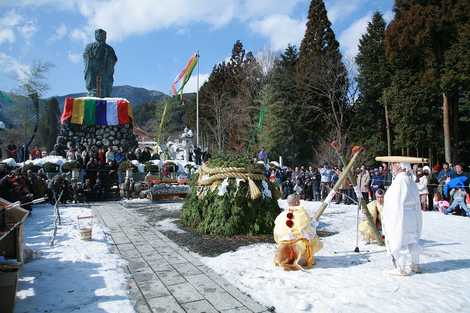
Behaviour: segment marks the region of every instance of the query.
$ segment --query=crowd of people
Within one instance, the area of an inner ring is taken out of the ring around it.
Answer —
[[[142,164],[152,160],[159,160],[162,152],[160,149],[153,149],[149,147],[140,147],[124,152],[122,148],[86,146],[77,147],[69,144],[68,149],[64,151],[62,157],[69,161],[78,162],[78,177],[71,177],[71,173],[60,173],[49,179],[42,168],[33,170],[28,167],[7,170],[6,165],[0,171],[0,196],[8,200],[24,202],[47,194],[52,202],[58,200],[60,195],[60,202],[102,199],[106,195],[119,193],[119,187],[123,187],[137,183],[132,179],[125,181],[124,172],[119,165],[125,161],[137,161]],[[14,160],[19,163],[25,160],[34,160],[47,157],[49,153],[35,145],[31,149],[17,148],[16,143],[10,142],[5,149],[6,157]],[[199,166],[203,161],[207,161],[211,154],[204,152],[198,147],[194,147],[190,154],[190,161],[194,160]],[[42,191],[34,191],[35,186],[45,186]],[[52,151],[49,155],[56,155]]]
[[[469,187],[470,175],[464,171],[463,164],[457,163],[452,166],[447,163],[437,164],[432,167],[415,164],[412,168],[412,174],[419,191],[422,211],[437,210],[445,214],[470,215],[469,205],[470,201]],[[337,181],[342,172],[342,168],[337,166],[331,166],[327,161],[320,167],[309,166],[283,167],[272,166],[267,174],[271,182],[279,184],[284,200],[289,195],[293,193],[300,195],[302,199],[309,201],[319,201],[324,200]],[[363,165],[355,169],[353,174],[357,183],[357,187],[363,198],[368,202],[376,200],[377,191],[385,192],[392,183],[392,173],[387,163],[382,163],[374,167],[367,167]],[[348,176],[341,185],[333,200],[337,204],[351,204],[357,202],[357,196],[351,181]],[[258,160],[267,161],[266,152],[262,149],[258,155]]]

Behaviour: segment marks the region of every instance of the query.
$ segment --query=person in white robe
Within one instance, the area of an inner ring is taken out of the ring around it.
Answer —
[[[422,228],[422,217],[418,187],[413,177],[409,163],[392,163],[392,169],[394,176],[393,182],[386,192],[384,200],[383,218],[382,220],[386,246],[388,252],[392,257],[393,262],[395,266],[393,273],[400,275],[407,275],[420,272],[419,263],[419,255],[423,251],[419,241],[421,236]]]

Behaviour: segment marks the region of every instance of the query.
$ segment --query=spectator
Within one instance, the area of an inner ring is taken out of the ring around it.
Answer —
[[[86,147],[84,148],[86,149],[83,149],[81,157],[82,161],[85,166],[87,165],[90,159],[90,155]]]
[[[195,161],[196,165],[201,165],[202,152],[200,147],[196,146],[195,150],[194,148]]]
[[[264,151],[264,147],[262,147],[258,154],[258,159],[264,162],[265,163],[267,163],[267,154],[265,150]]]
[[[67,160],[73,160],[77,159],[75,157],[75,152],[73,148],[69,148],[71,149],[67,150],[66,157]]]
[[[147,147],[145,148],[144,148],[141,154],[140,163],[144,163],[143,164],[147,162],[151,159],[151,152],[150,152],[148,147]]]
[[[434,202],[434,196],[438,191],[438,187],[439,181],[438,183],[437,176],[439,171],[438,167],[434,166],[432,167],[432,171],[429,170],[431,169],[427,166],[423,166],[423,172],[426,176],[427,174],[428,182],[428,209],[434,209],[434,204],[431,208],[431,206]]]
[[[382,167],[383,169],[382,174],[384,178],[384,185],[385,191],[391,185],[392,179],[392,173],[388,167],[388,163],[382,163]]]
[[[132,160],[136,160],[136,156],[134,152],[131,150],[128,151],[126,156],[127,160],[131,161]]]
[[[326,197],[329,192],[329,190],[331,182],[332,175],[332,171],[329,166],[328,163],[324,163],[323,167],[320,170],[320,190],[321,198],[322,200],[326,198]]]
[[[454,175],[454,177],[452,178],[464,176],[468,178],[469,175],[463,171],[463,165],[459,163],[457,163],[454,168],[455,168]]]
[[[445,211],[445,214],[448,214],[453,213],[456,208],[459,207],[465,211],[467,216],[470,216],[470,212],[466,204],[465,200],[467,193],[465,189],[463,184],[458,187],[458,188],[454,189],[450,192],[451,196],[453,199],[451,206]]]
[[[18,161],[17,156],[17,146],[12,142],[11,141],[7,147],[7,151],[6,149],[7,154],[7,158],[12,158],[16,160],[14,161]]]
[[[384,180],[383,171],[381,175],[379,168],[375,168],[373,173],[370,186],[373,200],[375,200],[375,197],[377,190],[382,189],[383,191],[385,185]]]
[[[98,150],[97,159],[99,167],[104,167],[104,166],[106,163],[106,156],[104,148],[100,147]]]
[[[120,147],[115,154],[114,158],[117,164],[118,162],[118,164],[125,160],[125,156],[121,147]]]
[[[32,150],[31,151],[31,159],[34,160],[40,158],[41,158],[41,151],[37,146],[33,146]]]
[[[208,162],[208,161],[211,157],[211,155],[209,151],[207,150],[203,152],[203,154],[202,159],[204,163]]]
[[[362,165],[359,173],[357,176],[357,184],[359,189],[362,194],[362,196],[366,202],[369,202],[369,191],[370,175],[368,171],[366,169],[365,165]]]
[[[29,155],[29,153],[28,149],[24,143],[22,146],[21,144],[19,159],[20,162],[24,162],[28,159]]]
[[[86,172],[85,179],[90,179],[91,183],[94,184],[94,181],[95,183],[97,177],[97,173],[99,165],[96,158],[91,158],[87,164],[86,167]]]
[[[438,181],[440,182],[444,181],[448,178],[454,178],[455,173],[449,168],[449,164],[446,162],[444,162],[442,168],[437,177]]]
[[[114,152],[112,148],[113,147],[108,147],[108,149],[106,153],[105,154],[106,163],[110,163],[108,162],[113,161],[115,160]]]
[[[140,162],[142,159],[142,153],[140,149],[141,148],[136,148],[135,153],[135,160],[138,160]]]
[[[312,180],[312,196],[314,201],[320,201],[320,185],[321,177],[318,168],[314,167],[316,168],[309,167],[313,170],[310,171],[310,175]]]
[[[425,172],[421,169],[417,169],[417,176],[416,181],[420,198],[421,207],[422,211],[427,211],[429,206],[428,201],[428,176],[423,173]]]

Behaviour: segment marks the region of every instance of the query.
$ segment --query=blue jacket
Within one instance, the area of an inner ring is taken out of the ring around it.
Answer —
[[[375,175],[375,174],[372,176],[371,187],[374,190],[382,189],[384,188],[385,178],[383,175]]]

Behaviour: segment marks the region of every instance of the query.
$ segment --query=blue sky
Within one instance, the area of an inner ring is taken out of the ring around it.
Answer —
[[[85,91],[83,76],[83,66],[82,55],[85,45],[93,40],[94,29],[103,27],[108,33],[108,43],[113,46],[119,59],[115,69],[115,85],[130,85],[169,92],[172,81],[194,51],[200,50],[200,71],[202,80],[207,78],[214,64],[222,61],[230,56],[233,43],[240,38],[246,49],[258,55],[264,52],[282,50],[290,43],[298,45],[303,36],[310,0],[0,0],[0,90],[13,90],[18,86],[17,80],[34,61],[50,62],[54,64],[48,75],[49,90],[47,96]],[[352,60],[357,51],[357,44],[375,10],[380,10],[388,21],[392,18],[393,0],[325,0],[329,15],[344,55]],[[191,79],[185,91],[195,90],[195,80]]]

